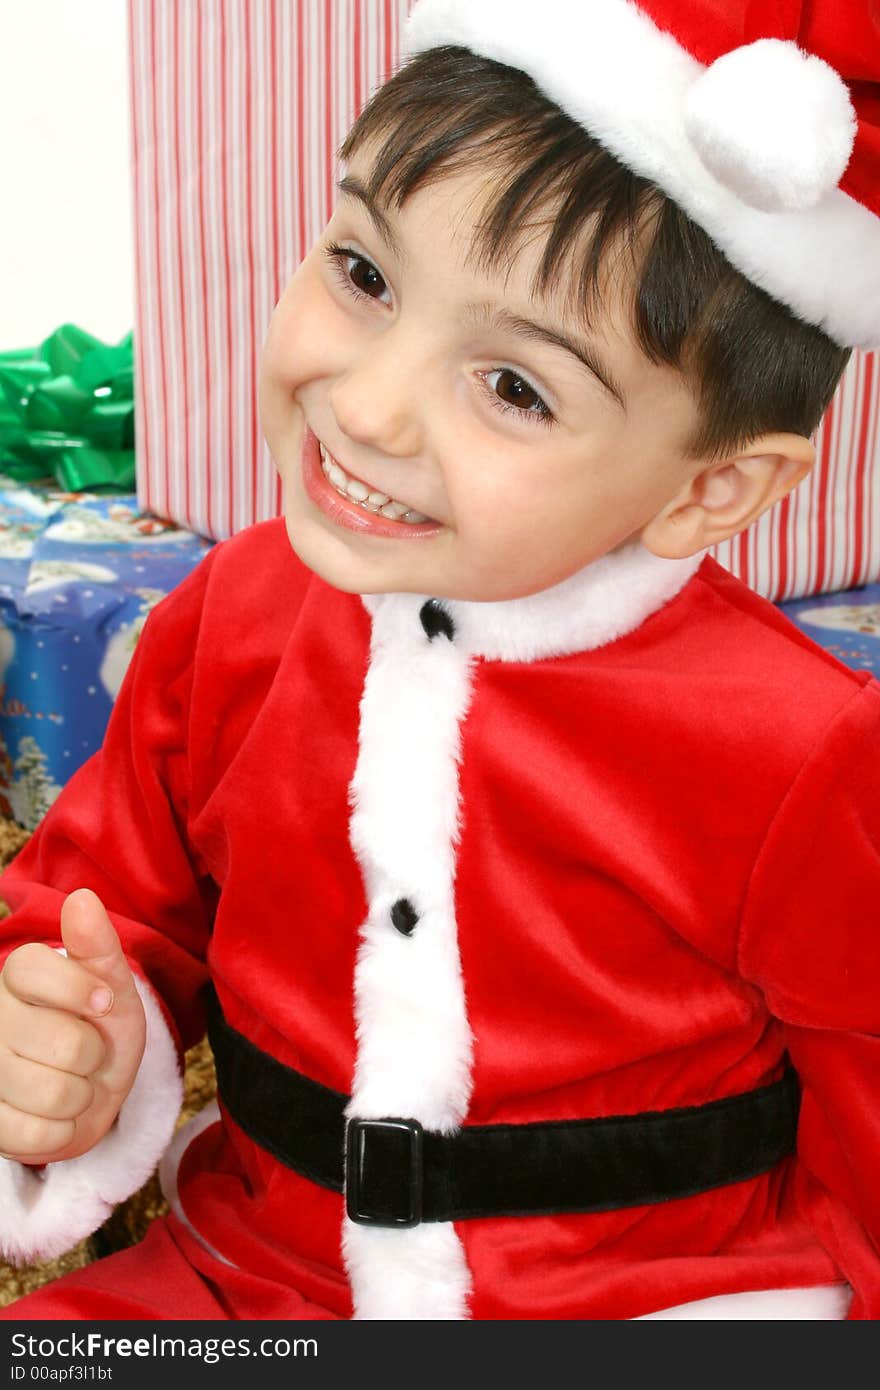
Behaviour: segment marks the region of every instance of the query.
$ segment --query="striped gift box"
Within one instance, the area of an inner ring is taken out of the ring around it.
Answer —
[[[281,512],[280,485],[260,432],[256,411],[257,357],[275,300],[331,214],[338,168],[335,152],[372,91],[395,70],[408,0],[129,0],[136,225],[138,498],[140,505],[217,539]],[[718,559],[766,595],[779,598],[850,587],[880,577],[880,484],[877,479],[880,382],[876,354],[856,353],[817,435],[818,465],[810,480],[740,537],[718,548]]]

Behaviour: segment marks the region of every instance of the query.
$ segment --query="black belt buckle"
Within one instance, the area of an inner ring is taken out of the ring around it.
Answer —
[[[423,1127],[417,1120],[396,1118],[350,1119],[347,1125],[345,1186],[347,1215],[357,1224],[399,1228],[413,1227],[422,1220],[423,1176]]]

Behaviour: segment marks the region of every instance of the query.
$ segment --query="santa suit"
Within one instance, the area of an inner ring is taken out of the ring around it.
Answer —
[[[712,560],[661,561],[636,545],[604,558],[549,591],[489,605],[412,594],[350,595],[332,588],[298,562],[280,520],[257,525],[222,544],[149,616],[100,752],[78,771],[0,884],[13,913],[1,925],[5,950],[33,938],[55,943],[65,893],[88,885],[111,912],[149,1004],[149,1043],[142,1071],[114,1130],[87,1156],[48,1167],[42,1181],[8,1160],[0,1174],[4,1250],[17,1258],[67,1247],[138,1183],[167,1147],[179,1095],[177,1057],[205,1028],[199,989],[210,975],[230,1024],[264,1053],[350,1098],[349,1116],[413,1116],[427,1129],[636,1114],[732,1097],[775,1080],[790,1055],[803,1091],[796,1153],[761,1175],[682,1198],[602,1212],[478,1217],[391,1230],[352,1223],[341,1195],[288,1168],[225,1115],[210,1111],[165,1154],[163,1172],[176,1214],[140,1247],[74,1276],[89,1316],[180,1317],[185,1280],[200,1288],[194,1315],[350,1318],[611,1319],[651,1316],[874,1318],[879,1314],[880,958],[880,685],[827,656]],[[8,1312],[48,1317],[67,1281]],[[143,1297],[114,1295],[113,1269],[136,1269]],[[404,898],[417,920],[401,931],[391,914]]]

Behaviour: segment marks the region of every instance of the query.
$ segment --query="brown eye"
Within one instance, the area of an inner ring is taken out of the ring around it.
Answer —
[[[511,369],[497,368],[489,372],[476,374],[482,383],[481,388],[491,406],[499,412],[550,426],[555,422],[555,417],[540,395],[519,375]],[[497,377],[497,383],[491,380]]]
[[[508,369],[500,369],[498,375],[498,380],[495,389],[507,403],[528,411],[541,399],[533,389],[520,377]]]
[[[384,279],[373,264],[365,258],[351,249],[335,244],[331,244],[321,249],[331,264],[333,273],[345,291],[355,300],[367,299],[375,302],[387,288]]]
[[[357,289],[371,297],[376,289],[381,294],[385,287],[384,281],[379,273],[371,263],[360,257],[352,257],[354,263],[349,273],[353,284]]]

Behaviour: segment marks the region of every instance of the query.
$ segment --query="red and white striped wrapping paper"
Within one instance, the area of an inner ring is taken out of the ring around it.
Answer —
[[[129,0],[136,228],[138,497],[142,506],[217,539],[281,512],[281,487],[259,428],[256,405],[258,356],[273,304],[332,213],[338,168],[336,150],[370,95],[398,66],[401,28],[411,0]],[[741,536],[717,548],[720,561],[772,599],[845,588],[880,577],[880,371],[877,354],[856,353],[816,437],[819,463],[811,479]]]
[[[275,301],[332,213],[338,168],[334,153],[369,96],[394,70],[408,0],[128,0],[132,86],[137,305],[136,358],[137,383],[138,495],[141,505],[219,539],[281,511],[280,485],[258,426],[256,400],[258,354]]]

